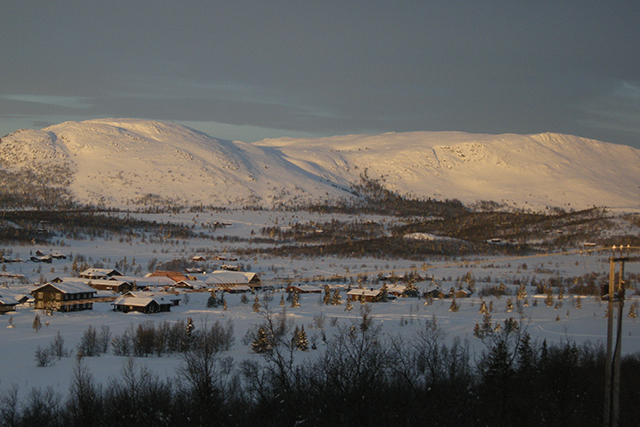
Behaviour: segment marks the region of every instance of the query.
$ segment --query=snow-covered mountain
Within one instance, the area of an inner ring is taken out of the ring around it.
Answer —
[[[31,171],[50,174],[69,173],[66,186],[78,202],[118,207],[130,207],[152,202],[240,207],[248,205],[264,207],[334,197],[350,197],[349,188],[366,171],[370,178],[382,178],[387,188],[405,194],[438,199],[459,199],[468,205],[483,199],[526,208],[561,207],[579,209],[594,206],[635,209],[639,207],[640,150],[573,136],[549,133],[533,135],[483,135],[454,132],[418,132],[339,136],[324,138],[284,138],[263,140],[252,144],[215,139],[198,131],[177,124],[133,119],[103,119],[80,122],[67,122],[40,130],[19,130],[1,139],[0,165],[5,172]]]

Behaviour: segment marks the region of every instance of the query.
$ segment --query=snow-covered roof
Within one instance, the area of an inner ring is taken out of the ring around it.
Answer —
[[[122,296],[115,300],[112,304],[115,305],[127,305],[132,306],[145,307],[155,301],[158,305],[169,305],[173,303],[164,301],[159,298],[150,296],[142,297],[128,297]]]
[[[59,283],[47,283],[37,287],[33,292],[35,292],[44,287],[49,285],[63,292],[68,294],[85,293],[96,293],[96,290],[92,288],[87,285],[82,281],[78,279],[64,279],[64,281]]]
[[[144,287],[173,286],[176,282],[172,279],[168,277],[161,276],[155,277],[148,277],[126,276],[122,276],[110,279],[112,280],[125,281],[129,283],[135,283],[140,288]]]
[[[99,277],[103,276],[110,277],[115,275],[122,276],[122,274],[115,269],[93,268],[89,268],[79,273],[82,276]]]
[[[211,284],[215,285],[220,284],[246,284],[250,283],[256,279],[257,277],[256,273],[241,272],[222,270],[216,270],[210,274],[206,281],[207,284]]]
[[[373,289],[351,289],[353,290],[347,292],[347,295],[364,296],[378,296],[382,290],[378,289],[372,290]]]

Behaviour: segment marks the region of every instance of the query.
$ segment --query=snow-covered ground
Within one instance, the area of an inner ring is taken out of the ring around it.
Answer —
[[[227,310],[205,307],[209,293],[181,293],[182,303],[167,313],[149,315],[134,313],[125,314],[112,311],[110,303],[95,303],[93,310],[47,316],[42,312],[26,306],[0,317],[0,392],[16,384],[24,394],[32,387],[51,386],[62,394],[67,392],[75,357],[63,358],[50,367],[36,367],[35,355],[36,349],[48,347],[58,333],[64,338],[66,349],[75,350],[84,331],[91,325],[98,330],[105,324],[114,336],[142,322],[171,323],[192,318],[197,329],[221,320],[223,324],[232,322],[236,339],[229,355],[237,362],[249,358],[258,358],[243,341],[247,331],[264,321],[265,293],[256,293],[262,306],[259,314],[252,311],[255,295],[249,295],[249,304],[242,304],[240,295],[226,294]],[[610,252],[583,252],[562,255],[550,254],[519,258],[489,259],[474,257],[443,260],[427,259],[423,261],[333,258],[295,259],[254,256],[237,260],[270,284],[282,284],[284,277],[296,282],[336,275],[354,276],[360,273],[374,276],[393,273],[398,276],[414,271],[433,278],[445,293],[469,272],[476,280],[476,290],[502,283],[513,293],[509,296],[482,298],[488,304],[493,303],[492,321],[501,322],[511,317],[521,320],[517,310],[507,312],[507,298],[516,304],[517,281],[540,282],[553,277],[574,277],[592,274],[608,274]],[[3,248],[14,258],[26,259],[37,250],[47,253],[57,251],[67,255],[67,260],[54,260],[52,264],[30,262],[6,264],[6,271],[25,275],[30,286],[7,278],[11,292],[32,290],[35,282],[69,276],[73,256],[83,254],[90,264],[101,262],[106,269],[127,258],[130,275],[139,264],[145,274],[150,260],[167,261],[177,258],[189,258],[206,250],[221,254],[231,252],[247,243],[201,239],[185,240],[169,239],[162,243],[92,239],[74,241],[57,239],[51,247],[21,246]],[[581,297],[581,308],[577,308],[575,297],[565,295],[561,302],[555,295],[553,305],[548,308],[533,286],[527,286],[529,307],[522,307],[522,320],[533,339],[557,343],[565,341],[604,343],[606,339],[605,303],[593,297]],[[430,305],[423,299],[401,298],[389,302],[370,304],[375,323],[382,325],[384,334],[410,336],[428,320],[435,317],[451,339],[458,337],[468,341],[472,351],[481,352],[485,346],[473,334],[473,328],[484,316],[479,312],[481,300],[477,292],[469,298],[458,299],[459,312],[450,312],[451,299],[434,300]],[[310,342],[316,341],[319,349],[297,354],[297,358],[313,357],[322,351],[322,335],[331,336],[339,325],[346,325],[359,317],[359,302],[350,313],[345,310],[347,284],[337,282],[342,288],[343,305],[321,305],[322,294],[304,294],[300,296],[301,308],[292,308],[289,302],[285,303],[286,315],[298,326],[305,326]],[[221,221],[231,225],[215,232],[214,236],[247,237],[266,226],[283,225],[294,221],[329,220],[326,216],[262,211],[230,211],[221,213],[189,213],[155,216],[155,220],[192,223],[204,230],[206,222]],[[85,358],[85,362],[99,383],[117,376],[126,360],[110,353],[94,358]],[[640,329],[638,320],[627,317],[630,305],[638,300],[638,295],[628,295],[623,318],[623,353],[640,352]],[[164,377],[173,377],[181,357],[164,355],[140,358],[136,361]],[[282,310],[279,303],[284,291],[277,288],[269,305],[276,314]],[[640,273],[640,263],[630,262],[625,265],[625,274]],[[39,333],[32,328],[35,314],[40,315],[43,325]],[[432,287],[432,281],[422,281],[417,286],[422,290]],[[325,318],[320,328],[320,314]],[[206,261],[210,266],[220,262]]]

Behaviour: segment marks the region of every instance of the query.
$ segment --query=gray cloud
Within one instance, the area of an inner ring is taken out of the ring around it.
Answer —
[[[8,133],[29,121],[34,125],[60,117],[68,121],[94,117],[137,117],[203,124],[215,136],[216,122],[238,131],[237,140],[258,139],[280,129],[283,135],[306,133],[320,135],[347,133],[422,130],[454,130],[492,133],[557,131],[638,146],[638,97],[623,95],[624,88],[640,86],[639,37],[640,19],[633,2],[513,2],[338,1],[242,2],[195,1],[186,3],[67,1],[57,2],[33,1],[0,6],[3,65],[0,70],[0,134]]]

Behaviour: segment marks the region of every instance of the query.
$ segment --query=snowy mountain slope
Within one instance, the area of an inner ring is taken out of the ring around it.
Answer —
[[[421,132],[339,136],[327,138],[267,139],[252,144],[214,139],[198,131],[177,124],[133,119],[103,119],[80,122],[67,122],[40,130],[20,130],[2,138],[0,145],[0,165],[7,171],[52,171],[52,164],[71,173],[68,188],[79,202],[124,207],[156,202],[190,205],[240,206],[251,205],[270,207],[278,204],[347,196],[349,186],[365,172],[372,178],[382,178],[387,187],[400,193],[439,199],[458,199],[470,204],[480,200],[492,200],[520,207],[543,208],[549,206],[580,209],[596,205],[628,209],[638,209],[638,178],[640,174],[640,150],[572,136],[547,133],[535,135],[481,135],[456,132]]]
[[[366,167],[371,178],[383,177],[388,188],[400,192],[439,199],[454,198],[470,204],[478,200],[491,200],[517,206],[538,208],[548,206],[578,209],[596,205],[620,208],[638,208],[638,184],[640,180],[640,150],[573,136],[548,133],[533,135],[484,135],[455,132],[413,132],[396,134],[340,136],[314,139],[272,139],[260,141],[255,145],[277,148],[285,158],[297,165],[316,174],[332,174],[349,181]]]
[[[46,165],[55,164],[68,167],[75,177],[69,187],[80,202],[122,207],[159,201],[191,205],[242,206],[248,204],[271,205],[288,192],[290,199],[303,192],[324,194],[326,185],[317,183],[317,179],[290,165],[283,165],[282,160],[269,154],[269,150],[259,149],[248,144],[214,139],[198,131],[174,124],[130,119],[105,119],[80,122],[67,122],[38,131],[18,131],[2,139],[0,146],[0,161],[6,169],[41,169]]]

